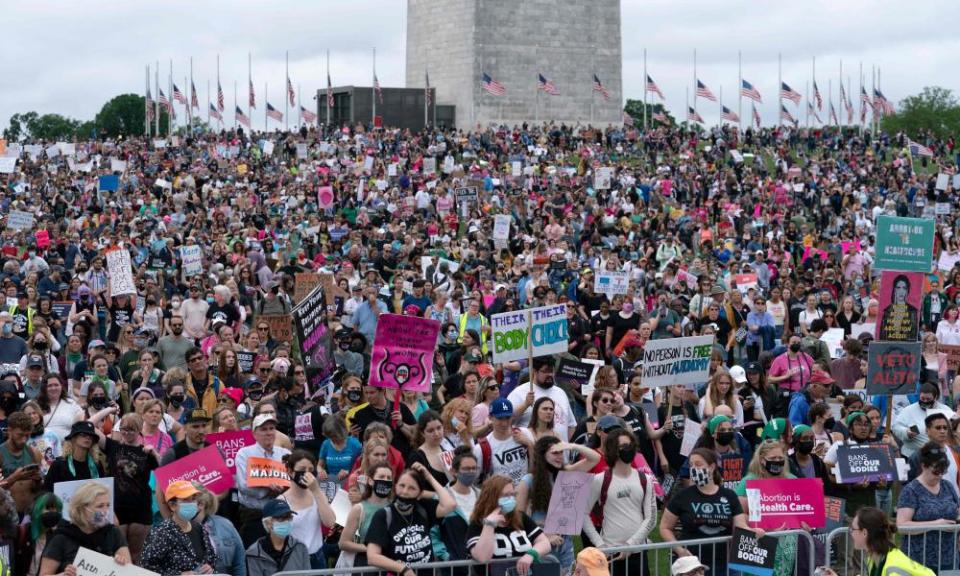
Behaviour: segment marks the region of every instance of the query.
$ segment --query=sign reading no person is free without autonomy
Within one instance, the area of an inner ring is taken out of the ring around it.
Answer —
[[[709,361],[714,340],[714,335],[679,338],[671,338],[648,341],[644,348],[644,360],[642,372],[642,382],[644,387],[656,387],[683,384],[695,384],[705,382],[709,374]]]
[[[561,353],[567,351],[568,331],[565,305],[561,304],[492,315],[491,319],[494,363],[508,362],[528,357],[528,345],[532,347],[533,357]]]
[[[881,270],[892,270],[930,272],[932,263],[935,221],[931,219],[910,218],[881,215],[877,220],[875,268]]]

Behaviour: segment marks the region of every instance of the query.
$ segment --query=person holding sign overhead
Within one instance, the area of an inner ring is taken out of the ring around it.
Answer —
[[[199,490],[191,481],[180,480],[170,483],[164,492],[167,507],[172,511],[171,517],[152,526],[143,551],[140,566],[163,576],[178,576],[185,573],[202,574],[212,574],[217,561],[217,556],[208,529],[197,521],[199,510]]]

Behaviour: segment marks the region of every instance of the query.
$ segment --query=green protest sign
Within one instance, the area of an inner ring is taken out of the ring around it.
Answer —
[[[929,219],[898,217],[882,215],[877,218],[876,239],[876,251],[874,267],[881,270],[889,270],[931,272],[935,226],[934,221]]]

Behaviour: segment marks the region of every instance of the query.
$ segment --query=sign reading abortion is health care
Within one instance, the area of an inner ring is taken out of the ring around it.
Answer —
[[[714,335],[679,338],[672,338],[647,341],[644,350],[644,360],[642,374],[643,387],[658,387],[672,385],[698,384],[706,381],[709,374],[709,363],[714,339]]]
[[[566,305],[561,304],[492,315],[491,321],[493,340],[493,362],[498,363],[519,360],[528,356],[528,346],[532,345],[533,357],[567,352],[568,330],[566,314]]]

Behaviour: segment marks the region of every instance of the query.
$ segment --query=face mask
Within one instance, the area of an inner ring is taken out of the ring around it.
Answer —
[[[37,350],[43,351],[47,350],[48,346],[48,344],[44,341],[35,341],[34,344],[34,348]]]
[[[52,529],[58,525],[62,516],[60,512],[52,511],[47,511],[42,514],[40,519],[43,526],[48,529]]]
[[[290,521],[281,521],[283,522],[274,521],[272,525],[272,530],[273,534],[279,537],[286,537],[290,534],[292,525]]]
[[[764,468],[768,473],[772,475],[777,476],[781,474],[783,470],[785,465],[784,461],[773,460],[769,460],[764,463]]]
[[[797,450],[802,454],[809,454],[813,451],[814,447],[814,440],[808,441],[799,441],[797,444]]]
[[[308,484],[304,481],[305,472],[301,471],[298,471],[293,473],[292,479],[297,485],[304,489],[308,488]]]
[[[553,387],[554,385],[554,378],[553,376],[549,376],[541,383],[538,385],[543,389],[549,389]]]
[[[111,519],[108,511],[94,511],[90,519],[90,523],[93,527],[98,528],[108,525],[111,521]]]
[[[362,396],[362,390],[349,390],[346,392],[346,396],[349,401],[354,403],[359,402]]]
[[[349,350],[351,342],[347,341],[340,341],[338,345],[341,350],[345,351]]]
[[[461,472],[457,474],[457,479],[459,483],[465,486],[472,486],[476,481],[479,475],[479,472]]]
[[[511,496],[501,497],[498,500],[498,504],[500,508],[502,513],[507,514],[513,512],[516,506],[516,501],[515,497]]]
[[[399,494],[395,499],[395,505],[398,511],[403,513],[407,513],[412,510],[417,500],[417,498],[399,496]],[[376,490],[376,480],[374,489]]]
[[[213,305],[215,301],[214,298],[210,297],[211,298],[207,298],[206,300],[208,304]]]
[[[391,492],[393,484],[391,480],[375,479],[373,486],[373,493],[377,496],[381,498],[385,498],[389,496]]]
[[[921,408],[925,410],[928,410],[934,407],[935,403],[935,401],[929,401],[927,402],[923,401],[919,401],[918,403]]]
[[[168,398],[170,402],[173,407],[177,408],[181,406],[185,400],[185,396],[181,394],[172,395]]]
[[[198,514],[199,508],[197,502],[181,502],[178,507],[177,513],[181,519],[189,521],[193,519]]]
[[[254,390],[256,391],[250,391],[249,390],[248,395],[251,400],[255,402],[259,401],[262,397],[263,396],[263,392],[259,390]]]
[[[7,335],[12,334],[13,330],[13,325],[8,323],[3,325],[3,333]]]
[[[173,301],[171,305],[173,309],[179,309],[180,305],[181,305],[180,301]]]
[[[836,422],[835,418],[831,417],[824,421],[824,429],[828,430],[832,430],[835,426]]]
[[[618,457],[620,461],[626,464],[631,464],[636,456],[637,449],[633,446],[621,446],[618,451]]]
[[[451,419],[451,426],[455,429],[459,427],[460,423],[459,419],[455,417]]]
[[[729,446],[732,442],[734,438],[734,434],[731,430],[727,432],[721,432],[717,434],[716,439],[717,444],[724,446]]]
[[[690,470],[690,477],[697,487],[704,487],[710,482],[710,474],[709,469],[693,467]]]
[[[801,348],[801,344],[798,342],[794,342],[789,345],[789,350],[793,353],[797,353],[799,352]]]
[[[107,399],[104,397],[100,397],[91,397],[90,402],[91,406],[98,410],[103,409],[107,404]]]
[[[458,337],[458,332],[456,331],[449,331],[447,335],[448,339],[452,340],[456,340]]]

